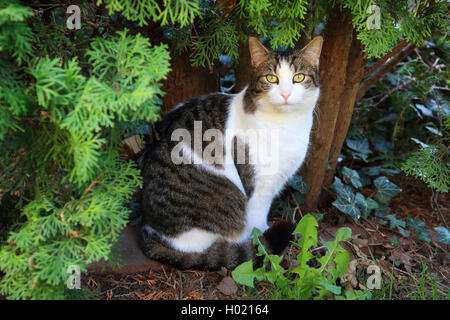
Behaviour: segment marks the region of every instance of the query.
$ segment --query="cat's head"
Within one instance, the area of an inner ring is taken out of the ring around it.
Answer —
[[[289,112],[301,109],[313,109],[316,103],[319,95],[319,61],[323,40],[322,36],[317,36],[310,43],[300,50],[295,50],[290,53],[283,53],[271,51],[262,45],[260,41],[255,37],[249,37],[249,45],[252,67],[251,81],[244,96],[244,101],[245,111],[252,114],[257,109],[269,111],[284,112]]]

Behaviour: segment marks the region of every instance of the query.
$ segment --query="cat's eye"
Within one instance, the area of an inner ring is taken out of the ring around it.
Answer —
[[[294,83],[298,83],[302,82],[305,78],[305,74],[301,73],[297,73],[299,74],[294,75],[293,80]]]
[[[266,74],[266,80],[270,83],[278,83],[278,77],[272,74],[268,74],[267,76]]]

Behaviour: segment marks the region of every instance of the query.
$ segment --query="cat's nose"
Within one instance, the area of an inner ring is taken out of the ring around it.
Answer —
[[[290,95],[290,93],[282,92],[281,95],[284,99],[287,103],[287,101]]]

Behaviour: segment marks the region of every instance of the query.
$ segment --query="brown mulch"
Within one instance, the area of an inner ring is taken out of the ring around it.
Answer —
[[[422,277],[429,280],[425,282],[426,289],[432,291],[429,273],[433,277],[441,297],[446,297],[449,291],[449,246],[437,242],[438,234],[433,228],[444,225],[442,218],[437,212],[431,199],[431,192],[418,181],[401,176],[388,178],[404,190],[392,200],[388,214],[393,214],[399,219],[405,220],[409,217],[425,222],[427,232],[432,239],[431,243],[417,240],[414,232],[410,230],[411,235],[405,239],[399,232],[379,223],[380,218],[372,216],[357,223],[331,206],[324,211],[324,219],[319,222],[319,237],[322,242],[332,239],[337,229],[346,226],[352,229],[352,240],[343,245],[349,252],[355,267],[353,274],[347,275],[349,280],[340,284],[347,289],[365,289],[364,269],[374,261],[381,267],[384,281],[392,284],[391,299],[416,299],[417,285]],[[231,277],[231,271],[224,269],[217,272],[204,272],[192,270],[180,271],[168,266],[158,271],[121,275],[99,275],[91,274],[83,278],[83,287],[97,293],[99,299],[114,300],[128,299],[135,300],[189,299],[200,300],[268,298],[271,294],[270,285],[263,282],[251,290],[235,283]],[[441,194],[439,198],[440,210],[446,222],[450,222],[450,194]],[[294,261],[299,249],[291,247],[285,255],[285,262]],[[375,191],[368,188],[362,191],[367,196]],[[394,236],[398,239],[400,246],[392,242]],[[424,266],[426,270],[423,274]]]

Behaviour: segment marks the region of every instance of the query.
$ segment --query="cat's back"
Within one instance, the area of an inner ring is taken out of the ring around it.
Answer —
[[[193,137],[194,129],[201,130],[202,135],[207,129],[214,129],[222,131],[223,133],[228,116],[230,104],[234,95],[217,92],[188,99],[175,107],[166,114],[162,121],[158,122],[155,127],[161,140],[166,141],[170,141],[174,130],[181,129],[186,129]]]

